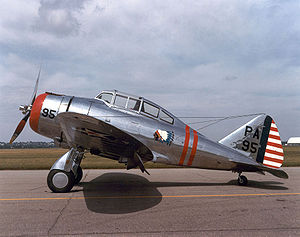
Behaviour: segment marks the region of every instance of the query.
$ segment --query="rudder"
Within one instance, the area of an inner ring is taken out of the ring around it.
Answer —
[[[280,168],[282,165],[284,158],[283,148],[277,126],[276,125],[273,119],[269,116],[268,115],[265,119],[264,124],[264,128],[262,132],[262,135],[260,143],[260,147],[257,156],[256,161],[262,164],[271,168]]]

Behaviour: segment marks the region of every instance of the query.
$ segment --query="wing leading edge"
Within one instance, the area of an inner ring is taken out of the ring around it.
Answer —
[[[126,158],[135,160],[133,155],[137,152],[143,161],[148,161],[153,159],[153,156],[150,150],[143,144],[135,138],[114,126],[103,121],[90,116],[72,112],[65,112],[57,115],[56,118],[61,128],[63,134],[69,147],[79,147],[90,150],[94,154],[103,156],[117,160]]]

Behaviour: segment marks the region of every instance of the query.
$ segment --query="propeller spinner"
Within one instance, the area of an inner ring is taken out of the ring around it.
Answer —
[[[32,107],[36,98],[36,94],[37,94],[39,80],[40,76],[41,68],[40,68],[37,79],[35,85],[34,90],[31,101],[30,105],[22,105],[19,107],[19,111],[20,109],[24,115],[25,114],[24,118],[20,121],[10,140],[10,144],[17,138],[24,128],[28,119],[30,116]]]

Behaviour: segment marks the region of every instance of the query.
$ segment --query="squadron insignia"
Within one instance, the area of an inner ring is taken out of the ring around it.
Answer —
[[[174,139],[174,132],[172,131],[164,131],[159,129],[157,130],[156,130],[154,134],[154,138],[156,141],[160,141],[162,143],[166,143],[167,145],[171,145],[171,144]]]

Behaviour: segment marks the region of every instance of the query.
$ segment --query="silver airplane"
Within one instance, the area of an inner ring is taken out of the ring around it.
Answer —
[[[248,179],[241,172],[257,172],[261,174],[268,172],[277,177],[287,179],[288,175],[280,168],[284,159],[283,150],[277,126],[271,117],[267,115],[259,115],[218,142],[212,141],[186,124],[162,107],[145,98],[124,93],[114,90],[103,91],[94,98],[83,98],[46,92],[36,97],[40,73],[39,71],[32,99],[30,105],[24,105],[19,108],[25,116],[20,122],[10,141],[11,144],[22,131],[29,117],[30,126],[35,132],[46,137],[53,139],[56,145],[70,150],[53,164],[47,178],[48,187],[54,192],[69,192],[73,186],[79,183],[83,175],[80,165],[85,152],[115,160],[126,165],[127,169],[139,167],[141,171],[149,174],[143,164],[149,161],[173,165],[206,169],[225,170],[238,173],[238,185],[247,185]]]

